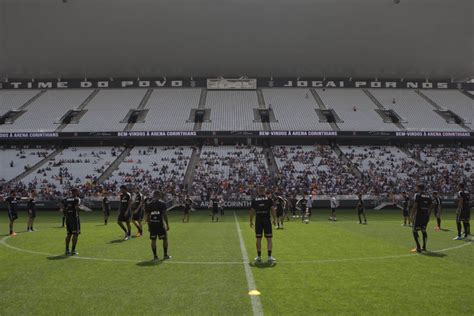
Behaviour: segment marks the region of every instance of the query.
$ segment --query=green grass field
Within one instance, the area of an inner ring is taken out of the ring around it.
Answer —
[[[307,226],[296,220],[287,223],[284,230],[274,231],[274,255],[278,261],[274,266],[252,264],[255,253],[255,239],[245,211],[227,212],[223,222],[211,223],[207,212],[193,213],[189,224],[180,223],[181,213],[172,214],[169,235],[172,260],[152,265],[148,235],[121,243],[122,232],[113,220],[108,226],[103,226],[100,212],[82,213],[82,231],[77,249],[79,257],[63,257],[65,229],[59,229],[60,214],[39,212],[36,225],[38,232],[24,233],[26,216],[22,212],[16,224],[18,236],[10,238],[5,235],[0,236],[0,315],[57,315],[61,314],[94,315],[157,314],[170,315],[188,314],[199,315],[251,315],[260,308],[267,315],[365,314],[444,315],[474,315],[474,247],[471,242],[451,240],[455,235],[454,212],[444,212],[444,226],[451,231],[433,231],[434,221],[430,221],[428,249],[434,252],[421,255],[409,253],[413,243],[410,227],[401,227],[400,211],[368,211],[368,226],[359,225],[353,210],[339,211],[337,223],[327,221],[328,210],[319,210]],[[249,295],[248,276],[252,279],[261,295],[253,298],[254,306]],[[249,263],[244,263],[238,231],[240,227]],[[7,233],[6,213],[1,212],[0,234]],[[162,256],[161,241],[158,253]]]

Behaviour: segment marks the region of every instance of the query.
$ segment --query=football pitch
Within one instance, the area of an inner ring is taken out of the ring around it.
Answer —
[[[435,220],[429,223],[428,252],[422,255],[409,252],[414,245],[410,227],[401,227],[401,211],[367,211],[368,225],[358,225],[355,210],[338,211],[338,222],[327,221],[329,210],[316,210],[311,222],[305,225],[297,219],[286,222],[284,230],[274,230],[274,257],[278,260],[274,265],[252,263],[256,254],[254,231],[249,227],[247,211],[227,211],[222,222],[212,223],[207,211],[192,212],[190,223],[181,224],[181,211],[170,214],[169,253],[173,259],[153,264],[148,235],[123,242],[122,232],[115,222],[115,212],[107,226],[103,226],[101,212],[81,213],[82,232],[77,249],[79,257],[63,257],[65,228],[58,228],[61,219],[58,212],[39,212],[33,233],[24,232],[26,225],[26,213],[21,213],[16,225],[17,237],[7,237],[6,212],[1,212],[0,235],[0,315],[128,315],[132,314],[177,315],[302,315],[337,314],[474,315],[474,245],[469,241],[452,241],[456,234],[453,210],[444,212],[444,231],[434,231]],[[262,294],[254,296],[249,295],[249,290],[257,290]],[[263,255],[266,260],[266,242],[263,240]],[[158,253],[162,257],[161,242],[158,242]]]

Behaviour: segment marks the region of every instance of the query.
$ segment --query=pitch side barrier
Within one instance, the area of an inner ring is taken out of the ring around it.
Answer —
[[[370,131],[318,131],[314,130],[298,131],[153,131],[93,132],[1,132],[0,126],[0,140],[95,140],[116,140],[139,139],[183,139],[216,138],[285,138],[289,139],[294,138],[322,139],[327,138],[371,138],[416,139],[474,139],[474,132],[444,131],[396,131],[392,132]]]
[[[251,201],[247,199],[243,200],[237,200],[233,199],[224,201],[224,209],[250,209]],[[58,210],[59,206],[59,201],[44,201],[38,200],[36,204],[37,209],[42,210]],[[344,209],[351,208],[355,208],[357,204],[357,198],[346,198],[344,199],[338,199],[339,203],[339,208]],[[313,201],[313,208],[328,209],[330,208],[330,200],[325,198],[326,199],[317,199]],[[95,200],[83,199],[85,205],[94,210],[101,211],[102,205],[100,200]],[[206,201],[194,200],[195,202],[194,208],[200,210],[210,210],[210,202]],[[455,208],[457,204],[457,200],[450,198],[450,199],[442,199],[443,207],[448,208]],[[364,199],[366,208],[371,209],[378,205],[380,201],[370,198]],[[116,211],[119,206],[119,200],[110,200],[110,203],[112,211]],[[19,210],[27,212],[27,203],[22,201],[18,202]],[[0,211],[7,211],[7,203],[3,202],[0,205]],[[395,203],[386,208],[396,208]],[[172,201],[167,202],[169,208],[172,206]]]

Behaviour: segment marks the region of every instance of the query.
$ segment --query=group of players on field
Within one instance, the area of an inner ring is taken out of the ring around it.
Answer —
[[[129,240],[131,236],[131,222],[137,229],[136,237],[143,236],[143,219],[148,225],[153,255],[153,260],[159,260],[157,253],[156,244],[157,239],[163,240],[164,260],[172,258],[168,255],[168,238],[169,224],[167,214],[169,210],[163,200],[163,194],[159,191],[154,191],[151,197],[147,198],[137,188],[132,202],[132,195],[124,184],[120,188],[118,224],[125,234],[124,240]],[[255,228],[257,252],[256,262],[261,262],[261,240],[263,236],[267,239],[268,262],[272,263],[276,260],[272,255],[272,228],[283,229],[284,219],[289,220],[289,213],[296,217],[296,210],[300,209],[302,221],[308,223],[311,216],[312,202],[311,196],[297,200],[296,197],[286,198],[280,195],[267,192],[264,187],[257,187],[257,196],[251,201],[250,218],[250,227]],[[436,192],[431,195],[425,192],[424,185],[419,184],[413,199],[413,204],[410,212],[409,208],[410,200],[406,192],[402,192],[402,204],[404,221],[403,226],[409,225],[413,227],[413,235],[416,245],[412,252],[419,252],[426,251],[427,243],[427,226],[433,209],[437,220],[436,229],[441,229],[441,200]],[[76,247],[80,231],[80,222],[79,211],[89,209],[81,205],[78,189],[72,188],[67,197],[61,200],[60,207],[63,214],[63,225],[67,229],[65,255],[77,255]],[[17,197],[16,192],[11,190],[10,196],[4,199],[8,204],[9,227],[11,237],[16,235],[13,229],[14,221],[18,218],[17,211],[17,203],[21,200],[27,200],[28,217],[27,230],[30,232],[34,231],[33,225],[36,214],[36,193],[33,189],[27,197]],[[462,182],[459,186],[457,211],[456,215],[457,235],[454,240],[463,240],[462,231],[464,227],[464,239],[470,235],[470,195]],[[223,199],[214,194],[210,203],[212,221],[218,222],[224,213]],[[356,208],[360,224],[367,224],[363,194],[359,194]],[[184,206],[183,224],[189,222],[189,215],[193,206],[193,202],[187,194],[179,205]],[[107,225],[111,209],[107,195],[103,195],[102,206],[104,214],[104,224]],[[329,220],[336,221],[336,209],[338,205],[336,198],[332,197],[330,201],[331,209],[331,216]],[[422,231],[422,245],[419,240],[419,231]]]

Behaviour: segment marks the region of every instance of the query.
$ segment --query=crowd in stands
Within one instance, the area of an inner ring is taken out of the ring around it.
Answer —
[[[254,196],[257,184],[271,186],[271,179],[268,171],[268,167],[266,158],[261,147],[252,147],[241,145],[234,146],[204,146],[201,151],[200,160],[196,168],[192,188],[192,195],[198,197],[202,200],[208,201],[215,195],[221,196],[225,199],[248,199]]]
[[[404,191],[413,192],[417,183],[423,182],[430,193],[436,191],[445,196],[454,196],[460,181],[470,185],[473,176],[474,154],[471,148],[458,146],[411,145],[405,150],[392,146],[346,146],[332,147],[328,145],[302,146],[276,146],[271,148],[279,172],[270,173],[269,163],[262,147],[240,145],[232,146],[210,146],[204,145],[200,152],[191,187],[185,187],[184,180],[193,149],[189,147],[135,147],[132,152],[106,181],[97,184],[97,180],[111,162],[96,162],[104,156],[117,157],[122,149],[103,149],[86,154],[80,153],[76,157],[56,158],[19,183],[9,184],[5,181],[0,181],[4,195],[13,188],[23,193],[35,188],[39,194],[39,199],[50,200],[58,199],[72,186],[79,188],[84,197],[99,198],[104,191],[115,197],[121,184],[125,184],[132,188],[139,187],[147,194],[158,187],[172,196],[181,196],[185,191],[197,199],[209,201],[215,194],[224,199],[250,199],[255,193],[256,185],[263,185],[290,196],[310,193],[325,196],[362,194],[377,196],[397,195]],[[94,165],[91,172],[79,175],[77,165]],[[38,151],[37,155],[46,156],[47,152]]]
[[[121,185],[124,184],[132,188],[138,188],[146,194],[151,193],[151,191],[158,188],[172,195],[178,195],[184,191],[184,179],[185,175],[192,151],[192,147],[138,147],[134,148],[130,156],[123,161],[116,172],[103,184],[108,188],[117,188]]]
[[[361,190],[362,193],[366,189],[360,179],[355,175],[351,165],[340,156],[336,154],[330,146],[326,145],[320,145],[318,146],[280,146],[271,148],[280,172],[278,178],[278,186],[285,192],[296,194],[305,194],[311,192],[317,192],[318,195],[348,195],[358,193],[354,190]]]

